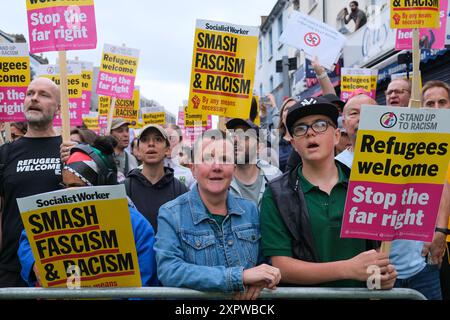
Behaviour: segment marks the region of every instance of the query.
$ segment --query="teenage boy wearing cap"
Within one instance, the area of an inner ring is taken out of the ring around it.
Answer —
[[[165,130],[161,127],[157,125],[147,125],[141,131],[138,142],[138,148],[142,158],[142,170],[138,168],[131,171],[124,183],[127,193],[138,209],[151,223],[156,233],[157,231],[157,217],[160,206],[184,193],[188,191],[186,186],[174,177],[174,169],[164,166],[164,160],[166,155],[170,148],[170,143],[169,138]]]
[[[337,127],[338,109],[324,98],[317,98],[308,98],[296,103],[290,110],[287,116],[286,125],[292,137],[291,142],[294,148],[302,156],[302,163],[269,183],[262,199],[261,218],[262,247],[264,256],[271,257],[272,264],[280,269],[282,276],[282,282],[299,285],[352,286],[364,286],[371,273],[367,271],[369,266],[378,266],[380,270],[380,284],[383,289],[393,288],[396,277],[395,268],[389,264],[388,255],[373,250],[377,243],[360,239],[341,239],[340,234],[342,217],[348,185],[349,169],[334,159],[334,148],[339,140],[340,132]]]
[[[267,182],[282,174],[280,170],[267,162],[258,158],[258,139],[259,129],[254,123],[249,120],[235,118],[230,120],[226,124],[226,128],[231,130],[234,138],[235,156],[236,169],[230,185],[230,190],[236,195],[253,201],[258,208],[260,208],[262,198]]]
[[[134,169],[138,167],[138,162],[136,158],[126,150],[130,142],[130,138],[129,127],[130,123],[121,118],[114,118],[112,122],[110,134],[117,140],[117,145],[114,149],[115,153],[115,157],[119,174],[118,173],[118,178],[119,182],[122,182],[129,172]]]

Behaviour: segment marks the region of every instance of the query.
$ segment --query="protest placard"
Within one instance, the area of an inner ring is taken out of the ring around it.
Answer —
[[[184,126],[187,127],[192,127],[196,126],[207,127],[211,125],[211,115],[206,114],[202,113],[190,113],[187,107],[188,106],[184,107],[184,115],[183,113],[184,121]]]
[[[121,118],[131,123],[130,127],[135,127],[138,122],[139,114],[140,94],[139,85],[134,87],[133,95],[131,99],[116,99],[114,108],[112,118]],[[99,105],[99,116],[105,118],[107,117],[112,106],[111,98],[107,96],[98,96]]]
[[[447,23],[448,0],[440,0],[440,27],[436,29],[420,29],[419,34],[420,39],[419,41],[419,45],[421,49],[443,49],[445,46]],[[396,29],[396,35],[395,50],[409,50],[413,47],[412,43],[413,33],[411,29]]]
[[[72,126],[77,126],[82,124],[82,114],[81,110],[82,98],[82,87],[81,64],[77,63],[68,64],[67,66],[68,73],[67,80],[69,102],[68,104],[69,108],[70,124]],[[60,86],[60,69],[59,65],[39,65],[37,72],[37,76],[48,78]],[[61,126],[62,123],[61,114],[57,113],[55,117],[53,123],[56,126]]]
[[[163,107],[160,107],[157,106],[153,107],[146,107],[142,108],[141,112],[142,114],[142,120],[144,125],[153,124],[161,125],[165,125],[166,123],[166,114]]]
[[[69,60],[68,62],[69,64],[74,63],[79,63],[81,66],[81,77],[82,93],[81,114],[86,114],[90,112],[91,100],[92,93],[93,73],[93,63],[85,61]]]
[[[139,50],[125,47],[123,46],[116,46],[105,44],[103,49],[102,58],[99,71],[96,90],[97,94],[112,97],[126,99],[132,99],[133,95],[134,85],[138,64]]]
[[[302,13],[293,10],[288,19],[285,28],[279,39],[280,43],[286,44],[293,47],[304,51],[306,58],[313,61],[316,55],[322,66],[330,70],[334,70],[334,65],[338,60],[347,38],[331,26]]]
[[[359,238],[389,241],[396,239],[405,239],[432,242],[437,214],[450,157],[449,147],[450,135],[450,110],[440,109],[418,109],[395,107],[373,107],[363,106],[359,126],[352,169],[342,224],[341,238]]]
[[[0,46],[0,121],[25,121],[23,109],[26,95],[27,87],[30,82],[30,60],[27,45],[26,43],[2,43]]]
[[[364,90],[371,98],[376,99],[376,90],[378,71],[377,69],[357,68],[341,68],[341,92],[340,97],[342,101],[347,101],[349,97],[352,93],[358,89]]]
[[[183,135],[183,143],[189,146],[193,146],[195,141],[201,134],[207,130],[212,128],[212,117],[213,116],[209,115],[205,126],[185,126],[185,111],[187,110],[187,106],[180,106],[178,114],[177,124],[182,131]]]
[[[99,114],[100,113],[91,111],[92,112],[86,113],[88,114],[83,114],[82,118],[83,120],[83,124],[89,129],[93,131],[99,135],[100,134],[99,119]]]
[[[226,23],[202,20],[197,20],[195,33],[189,96],[188,109],[191,114],[215,114],[221,116],[244,118],[248,116],[251,105],[259,30],[255,27],[242,26]]]
[[[35,260],[35,265],[40,276],[43,287],[66,287],[73,278],[72,270],[77,267],[81,287],[118,287],[129,286],[136,287],[141,286],[140,272],[124,185],[89,187],[67,189],[16,199]]]
[[[81,50],[92,49],[96,48],[97,41],[94,2],[93,0],[55,0],[51,1],[33,0],[26,0],[27,15],[30,46],[30,53],[36,53],[50,51]]]
[[[392,29],[403,28],[408,28],[412,29],[417,28],[439,28],[439,0],[390,0],[390,19],[391,23],[390,25]]]

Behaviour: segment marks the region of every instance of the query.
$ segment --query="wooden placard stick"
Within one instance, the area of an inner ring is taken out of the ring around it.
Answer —
[[[68,83],[67,66],[66,51],[58,51],[59,57],[60,79],[61,108],[62,130],[61,131],[63,142],[70,142],[70,117],[68,101],[69,101],[68,96]]]
[[[413,62],[413,69],[412,80],[411,95],[409,103],[409,108],[420,108],[422,103],[421,102],[421,85],[420,62],[420,56],[421,52],[419,44],[419,29],[413,29],[413,50],[412,54]]]

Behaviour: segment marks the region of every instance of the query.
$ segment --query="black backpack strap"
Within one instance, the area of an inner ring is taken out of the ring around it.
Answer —
[[[127,176],[129,172],[129,158],[128,158],[129,156],[125,149],[124,151],[125,157],[125,164],[124,171],[124,175]]]
[[[3,196],[4,194],[4,171],[7,164],[9,150],[10,148],[10,142],[7,142],[1,146],[0,149],[0,195]]]

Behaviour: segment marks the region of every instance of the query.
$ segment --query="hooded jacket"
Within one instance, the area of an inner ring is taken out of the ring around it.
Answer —
[[[128,175],[124,183],[128,197],[132,200],[136,207],[152,225],[156,234],[157,230],[157,218],[159,209],[163,204],[176,198],[182,194],[188,191],[187,187],[177,179],[175,178],[173,169],[164,166],[165,173],[161,179],[157,183],[153,184],[143,175],[140,169],[133,169]]]

